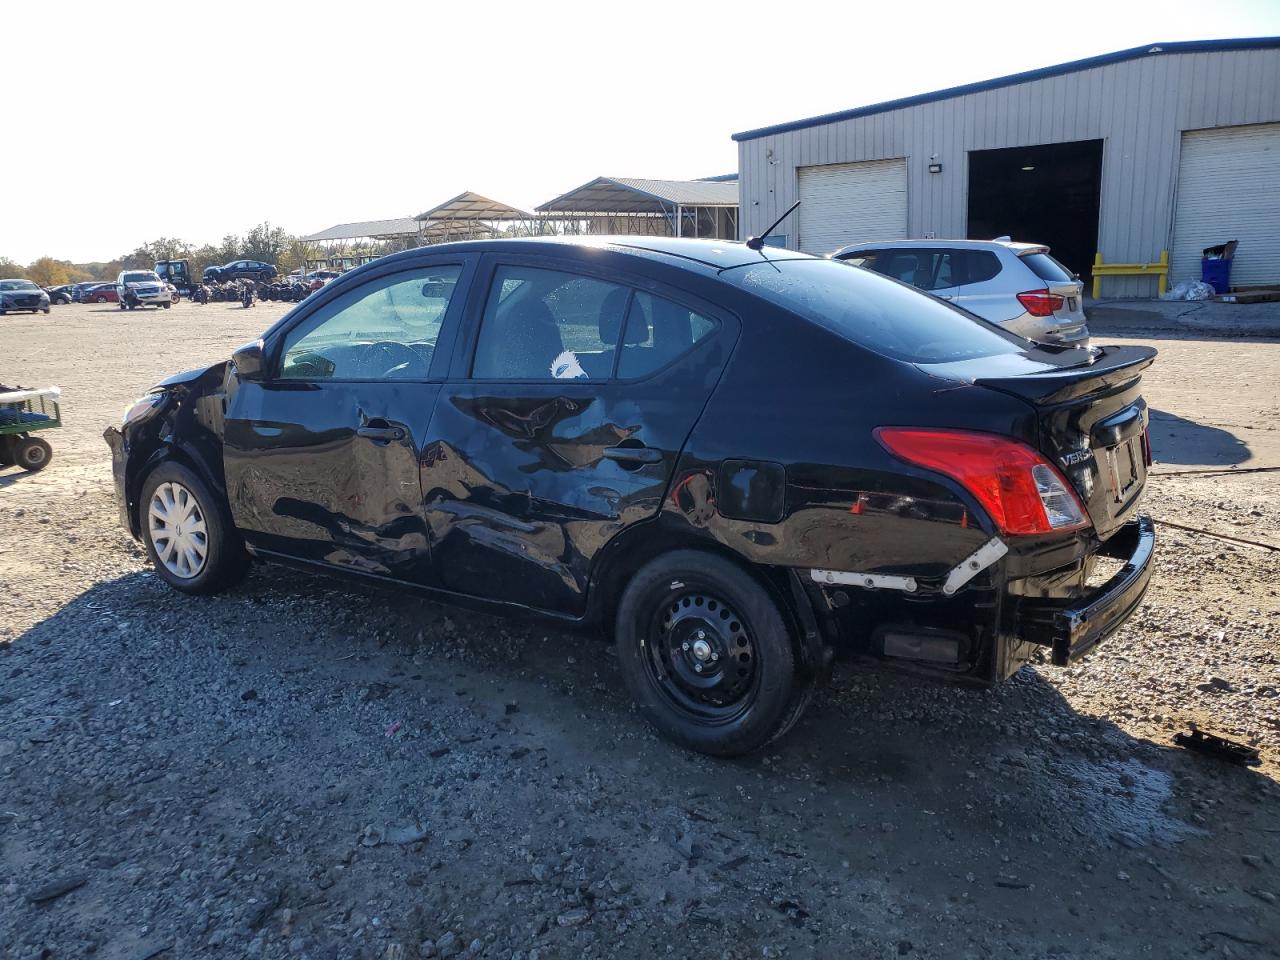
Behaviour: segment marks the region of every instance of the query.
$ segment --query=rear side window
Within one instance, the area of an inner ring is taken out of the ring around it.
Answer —
[[[643,377],[665,366],[689,350],[698,342],[714,331],[716,325],[713,320],[670,301],[647,293],[637,292],[633,297],[627,320],[618,369],[618,377],[626,379]]]
[[[1030,268],[1039,278],[1049,282],[1056,282],[1071,281],[1073,277],[1070,271],[1048,254],[1042,253],[1032,253],[1020,257],[1021,262]]]
[[[875,352],[906,362],[937,363],[1019,352],[1027,343],[938,300],[924,296],[907,286],[836,260],[794,260],[758,263],[721,273],[724,279],[791,312],[815,322]]]
[[[877,272],[924,290],[930,291],[947,288],[956,285],[955,270],[956,261],[952,251],[920,248],[906,248],[881,252],[872,268]]]
[[[1001,267],[999,259],[992,251],[953,251],[953,256],[960,265],[957,283],[962,284],[972,284],[984,282],[992,279],[1000,273]]]
[[[555,379],[607,379],[613,371],[614,353],[627,310],[630,289],[605,281],[565,272],[504,265],[495,272],[481,325],[473,366],[473,377],[482,379],[544,380]]]

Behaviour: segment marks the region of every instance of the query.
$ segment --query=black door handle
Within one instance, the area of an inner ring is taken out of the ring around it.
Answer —
[[[388,426],[384,427],[367,425],[359,427],[356,431],[358,436],[381,442],[390,442],[403,440],[405,436],[404,428]]]
[[[663,455],[660,450],[640,445],[635,446],[619,446],[604,448],[603,457],[622,463],[641,464],[653,464],[661,462]]]

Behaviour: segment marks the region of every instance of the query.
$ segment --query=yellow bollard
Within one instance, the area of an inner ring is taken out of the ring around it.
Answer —
[[[1092,296],[1094,300],[1100,299],[1101,293],[1101,271],[1095,269],[1093,273],[1092,284]],[[1094,267],[1100,267],[1103,263],[1103,256],[1099,250],[1095,254]]]

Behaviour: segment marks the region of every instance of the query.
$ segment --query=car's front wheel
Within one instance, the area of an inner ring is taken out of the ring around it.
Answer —
[[[726,559],[697,551],[681,549],[652,560],[633,576],[624,593],[617,612],[616,641],[623,678],[641,711],[660,732],[680,745],[711,755],[736,756],[758,749],[789,729],[807,701],[799,675],[791,633],[771,594],[750,574]]]
[[[155,469],[144,482],[139,507],[142,533],[148,554],[158,574],[174,588],[193,594],[213,594],[233,585],[243,578],[249,562],[243,543],[233,525],[226,505],[216,498],[202,479],[187,467],[177,463],[164,463]]]

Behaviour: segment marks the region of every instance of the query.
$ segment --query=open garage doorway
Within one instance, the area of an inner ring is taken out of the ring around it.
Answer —
[[[1103,143],[1102,139],[1025,147],[974,151],[969,152],[968,231],[969,239],[992,239],[1006,234],[1016,241],[1044,243],[1051,247],[1053,256],[1071,270],[1088,277],[1097,250]]]

